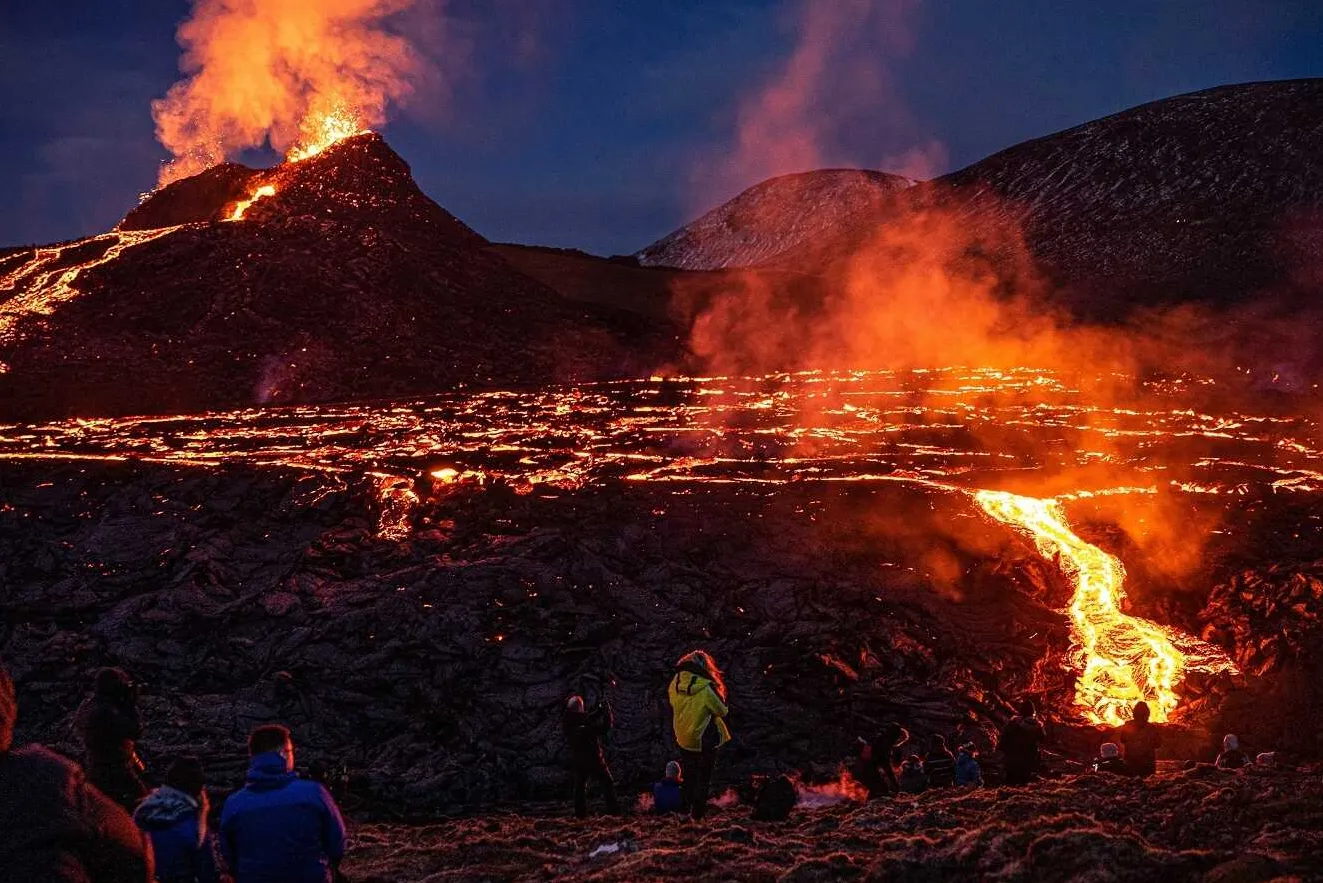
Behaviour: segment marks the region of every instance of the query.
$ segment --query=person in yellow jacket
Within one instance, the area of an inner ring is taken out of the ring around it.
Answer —
[[[725,719],[729,712],[726,687],[722,673],[710,655],[704,651],[696,650],[685,655],[677,662],[676,671],[668,686],[668,696],[673,712],[673,729],[687,775],[683,782],[682,799],[684,807],[696,821],[704,816],[717,749],[732,738]]]

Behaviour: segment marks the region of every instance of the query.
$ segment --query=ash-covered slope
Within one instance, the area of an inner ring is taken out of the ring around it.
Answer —
[[[848,169],[830,169],[776,177],[753,186],[727,202],[644,249],[635,255],[641,264],[695,270],[710,270],[759,265],[805,241],[829,235],[857,215],[874,215],[892,203],[893,195],[915,183],[908,179],[876,171]]]
[[[786,223],[761,233],[769,242],[781,238],[785,246],[775,255],[759,255],[754,262],[826,274],[870,245],[881,230],[900,228],[922,211],[952,213],[968,230],[971,243],[989,228],[1017,229],[1036,262],[1070,306],[1087,315],[1111,317],[1131,305],[1159,300],[1230,302],[1268,290],[1300,293],[1298,283],[1323,251],[1323,79],[1226,86],[1154,102],[1002,151],[962,170],[925,183],[862,211],[846,212],[821,235],[803,238]],[[703,256],[689,252],[682,259],[699,262]],[[657,253],[662,242],[640,253]]]
[[[406,165],[378,135],[349,138],[311,159],[262,171],[229,164],[168,186],[130,213],[116,231],[63,247],[32,250],[5,259],[0,285],[0,416],[6,418],[158,412],[420,393],[470,385],[507,385],[594,377],[649,368],[664,337],[623,312],[570,301],[512,268],[482,238],[420,192]],[[263,193],[234,220],[241,201]]]

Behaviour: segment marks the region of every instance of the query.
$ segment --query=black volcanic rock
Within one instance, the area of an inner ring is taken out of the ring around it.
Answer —
[[[53,278],[37,254],[18,274],[16,290],[0,309],[12,332],[1,333],[0,414],[7,418],[157,412],[421,393],[460,386],[541,383],[646,371],[669,354],[674,336],[619,309],[573,302],[512,268],[478,235],[419,191],[405,163],[377,135],[347,139],[313,158],[259,172],[228,165],[167,187],[128,215],[123,230],[79,245],[78,260],[92,261],[128,243],[115,259],[82,270],[47,315],[13,305],[48,297]],[[242,221],[230,222],[238,192],[248,196],[265,184],[277,191],[250,204]],[[182,222],[185,227],[156,231],[152,225]],[[76,266],[71,250],[62,263]]]
[[[183,224],[220,220],[224,217],[223,209],[246,197],[251,188],[250,184],[260,171],[235,163],[223,163],[199,174],[173,182],[150,196],[127,214],[117,229],[132,231],[153,229]]]
[[[1193,301],[1228,303],[1270,291],[1305,295],[1296,278],[1323,250],[1323,79],[1228,86],[1158,101],[1010,148],[959,171],[916,186],[862,211],[845,211],[821,236],[801,237],[795,212],[765,213],[757,237],[764,246],[746,262],[828,274],[845,259],[867,248],[880,229],[906,224],[915,212],[945,211],[962,220],[973,239],[988,228],[1012,228],[1022,233],[1029,250],[1064,302],[1086,317],[1111,318],[1141,303]],[[727,251],[697,235],[707,218],[735,208],[743,196],[642,251],[674,266],[697,266],[726,259]]]

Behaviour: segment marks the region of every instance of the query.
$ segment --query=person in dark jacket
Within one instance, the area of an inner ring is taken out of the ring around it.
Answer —
[[[1223,749],[1218,755],[1215,761],[1216,768],[1226,770],[1236,770],[1241,769],[1250,764],[1249,756],[1240,749],[1238,738],[1235,734],[1225,734],[1223,741]]]
[[[899,792],[899,786],[892,762],[893,754],[897,746],[909,740],[909,733],[898,723],[888,721],[872,739],[859,741],[859,757],[856,766],[856,778],[867,788],[869,800]]]
[[[129,675],[119,668],[103,668],[96,675],[93,692],[77,711],[75,719],[83,740],[88,778],[97,787],[131,813],[148,791],[139,775],[145,770],[136,750],[136,743],[143,733],[137,702],[137,691]]]
[[[614,725],[614,715],[608,703],[601,703],[590,711],[586,710],[582,696],[573,695],[568,699],[563,718],[563,725],[570,756],[570,762],[574,785],[574,810],[576,818],[585,818],[587,814],[587,785],[590,780],[599,783],[609,814],[619,814],[619,806],[614,781],[604,754],[602,740]]]
[[[249,739],[250,764],[245,787],[228,798],[222,810],[219,837],[222,857],[237,883],[331,883],[345,849],[345,826],[338,808],[327,790],[317,783],[299,778],[294,772],[294,749],[288,729],[277,724],[255,728]]]
[[[1017,705],[1017,715],[1010,720],[1000,735],[997,748],[1003,755],[1006,784],[1014,786],[1027,784],[1036,776],[1040,762],[1040,744],[1045,738],[1045,731],[1037,716],[1033,700],[1025,698]]]
[[[955,762],[955,786],[960,787],[978,788],[984,784],[976,747],[973,743],[965,743],[959,747]]]
[[[151,792],[139,805],[133,816],[135,823],[149,835],[155,856],[157,883],[215,883],[219,879],[214,838],[207,831],[208,802],[205,787],[205,776],[201,763],[195,758],[179,758],[168,768],[165,785]]]
[[[1132,719],[1117,730],[1117,741],[1123,746],[1125,763],[1128,771],[1131,775],[1146,777],[1154,774],[1156,770],[1156,753],[1162,742],[1162,733],[1157,725],[1150,723],[1150,710],[1146,702],[1140,701],[1134,706]]]
[[[35,744],[13,749],[13,731],[18,712],[14,685],[5,667],[0,664],[0,883],[150,883],[153,877],[152,848],[125,811],[90,784],[79,766]]]
[[[675,761],[671,761],[666,764],[664,779],[653,784],[653,814],[660,814],[680,813],[683,809],[682,790],[683,777],[681,765]]]
[[[901,792],[915,794],[923,792],[928,786],[928,781],[923,769],[923,763],[917,754],[912,754],[902,763],[899,779],[899,787]]]
[[[1092,767],[1095,772],[1106,772],[1121,775],[1125,775],[1128,771],[1125,763],[1120,754],[1119,746],[1113,742],[1103,743],[1100,749],[1100,756],[1093,762]]]
[[[942,735],[938,734],[931,737],[929,749],[924,759],[923,768],[930,788],[943,788],[955,786],[955,758],[948,749],[945,739]]]

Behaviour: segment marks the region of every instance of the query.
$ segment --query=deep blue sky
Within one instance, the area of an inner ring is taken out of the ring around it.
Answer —
[[[489,238],[584,248],[598,253],[631,252],[759,179],[769,168],[742,155],[731,163],[738,111],[782,75],[804,30],[795,26],[798,0],[450,0],[451,32],[463,34],[470,52],[454,78],[453,99],[426,96],[383,130],[428,194]],[[1066,0],[874,0],[879,7],[907,6],[904,28],[860,29],[827,55],[829,70],[811,112],[837,121],[820,134],[822,162],[882,166],[918,146],[939,171],[958,168],[1004,147],[1150,100],[1225,83],[1323,75],[1323,2],[1312,0],[1127,0],[1085,3]],[[7,3],[0,24],[0,162],[5,170],[0,245],[68,239],[109,228],[152,183],[164,152],[154,143],[150,104],[178,78],[175,27],[190,11],[186,0],[59,0],[45,4]],[[822,8],[861,0],[810,0]],[[881,82],[857,76],[862,69],[881,74]]]

